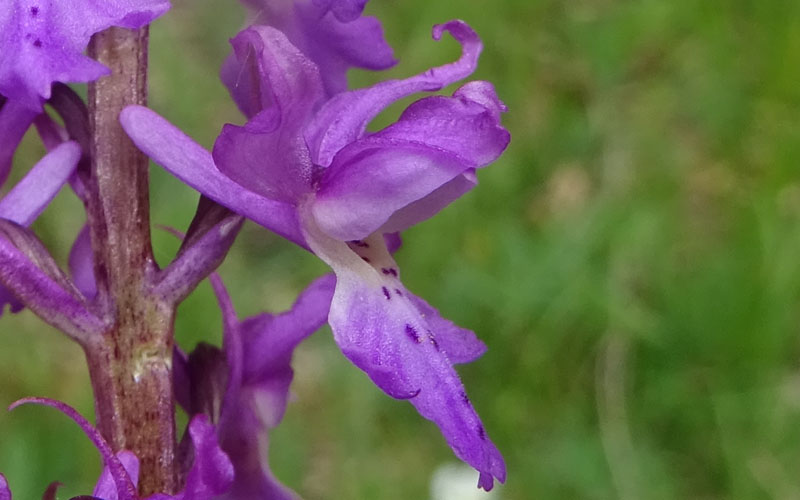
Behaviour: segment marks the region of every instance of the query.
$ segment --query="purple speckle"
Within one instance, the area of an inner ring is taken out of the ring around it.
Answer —
[[[362,256],[361,255],[361,259],[366,262],[369,263],[371,262],[369,258]]]
[[[37,16],[39,12],[39,8],[36,6],[34,6],[30,8],[30,13],[32,17],[36,17]]]
[[[428,334],[429,339],[431,343],[438,352],[440,349],[439,345],[435,338],[435,337],[432,332],[429,331]]]
[[[470,404],[470,400],[466,393],[463,391],[461,391],[460,395],[463,403],[466,405],[468,405]]]
[[[349,242],[358,247],[365,248],[369,248],[369,244],[365,242],[358,240],[354,240]]]
[[[397,288],[393,289],[398,296],[403,296],[403,294],[401,290]]]
[[[479,424],[477,428],[477,432],[481,440],[485,440],[486,439],[486,435],[485,430],[483,426]]]
[[[417,343],[421,343],[421,340],[416,330],[412,325],[406,323],[405,328],[405,332],[413,341]]]
[[[384,275],[391,275],[397,278],[398,274],[398,273],[396,269],[392,268],[382,268],[381,270]]]
[[[33,43],[33,46],[39,48],[43,47],[42,46],[42,43],[40,39],[37,38]]]
[[[386,287],[382,287],[382,289],[383,293],[387,300],[389,300],[391,299],[391,295],[389,291]]]

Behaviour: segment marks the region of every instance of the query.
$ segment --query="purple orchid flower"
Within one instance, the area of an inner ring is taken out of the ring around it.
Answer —
[[[399,279],[399,270],[388,249],[384,237],[430,217],[476,184],[475,171],[496,159],[509,143],[509,133],[499,124],[500,114],[505,108],[489,82],[468,82],[450,97],[436,96],[422,99],[409,106],[396,123],[376,133],[366,133],[367,123],[390,103],[417,92],[438,90],[473,73],[482,47],[478,37],[466,23],[453,21],[433,28],[435,40],[448,30],[463,46],[460,60],[404,80],[387,81],[369,88],[339,94],[320,106],[324,95],[318,69],[278,31],[264,26],[245,30],[232,41],[240,60],[252,53],[259,84],[248,96],[243,89],[232,89],[238,101],[249,102],[249,109],[262,109],[243,127],[226,125],[215,145],[213,157],[157,114],[143,107],[128,107],[121,115],[122,124],[137,146],[158,163],[203,194],[310,250],[331,266],[338,278],[328,320],[343,353],[390,396],[408,399],[422,415],[436,423],[456,455],[480,471],[479,487],[490,490],[495,478],[505,481],[504,459],[489,438],[452,365],[474,360],[486,350],[474,334],[442,319],[433,307],[407,291]]]
[[[0,6],[0,94],[35,111],[41,110],[42,101],[50,96],[52,82],[84,82],[94,80],[108,73],[109,69],[82,54],[91,36],[111,26],[116,26],[134,29],[145,25],[169,9],[168,0],[72,0],[68,2],[55,0],[4,0]]]
[[[256,12],[254,24],[271,26],[283,32],[291,43],[302,51],[319,69],[325,91],[329,96],[347,90],[347,70],[352,67],[374,70],[384,70],[396,64],[392,49],[385,40],[382,27],[378,19],[370,16],[360,16],[367,0],[242,0]],[[246,63],[246,58],[237,53],[241,63],[231,56],[223,66],[221,73],[222,80],[229,88],[253,84],[243,77],[242,65]],[[254,114],[252,110],[237,102],[248,117]]]
[[[188,473],[184,489],[176,495],[170,495],[159,493],[149,496],[146,500],[211,500],[228,490],[233,482],[233,470],[230,460],[218,446],[215,428],[204,415],[198,415],[189,423],[189,431],[194,447],[194,461]],[[91,424],[73,408],[61,402],[46,398],[25,398],[12,404],[8,410],[12,410],[23,404],[34,403],[56,408],[75,422],[93,443],[100,453],[105,466],[91,496],[82,498],[93,498],[99,500],[141,500],[137,493],[136,487],[138,479],[139,465],[137,457],[131,452],[123,450],[115,454],[108,444]],[[4,477],[0,473],[0,500],[12,500],[11,492]]]
[[[179,401],[190,414],[204,412],[216,420],[220,445],[230,458],[236,471],[232,488],[216,500],[294,500],[300,497],[275,479],[270,471],[264,454],[267,446],[268,431],[277,426],[285,414],[292,377],[291,358],[296,346],[325,323],[334,289],[334,278],[330,274],[318,279],[303,292],[290,310],[278,315],[262,314],[239,321],[227,292],[219,276],[213,273],[210,278],[223,314],[224,334],[223,350],[202,344],[186,359],[179,356],[176,365],[176,391]]]

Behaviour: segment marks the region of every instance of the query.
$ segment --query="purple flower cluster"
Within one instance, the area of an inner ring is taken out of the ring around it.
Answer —
[[[269,432],[282,420],[293,375],[291,361],[295,347],[327,321],[343,354],[389,396],[408,400],[422,416],[435,423],[456,455],[480,472],[479,487],[489,490],[506,476],[504,461],[473,407],[453,366],[480,358],[487,348],[474,334],[453,324],[404,286],[393,254],[400,245],[400,232],[431,217],[477,185],[477,171],[500,157],[511,137],[500,121],[505,108],[489,81],[470,81],[448,95],[424,96],[408,106],[394,123],[374,133],[366,129],[373,118],[397,100],[423,92],[434,92],[472,75],[483,45],[475,32],[462,20],[434,26],[433,38],[438,41],[446,31],[462,45],[458,60],[401,80],[388,80],[364,89],[347,90],[347,68],[386,69],[396,62],[377,19],[361,15],[367,0],[243,0],[253,11],[253,25],[232,38],[233,52],[222,68],[221,78],[248,121],[243,125],[225,125],[210,153],[150,109],[134,105],[124,110],[119,121],[136,146],[158,164],[214,202],[282,236],[320,258],[334,271],[311,284],[290,310],[278,315],[263,314],[240,321],[219,276],[210,276],[223,316],[223,348],[204,345],[187,354],[177,349],[173,360],[175,398],[192,417],[187,431],[183,490],[176,495],[154,494],[149,500],[186,499],[294,499],[299,497],[272,477],[264,455]],[[28,226],[68,180],[80,197],[84,191],[76,171],[83,149],[41,111],[54,82],[85,82],[102,76],[107,69],[81,54],[91,35],[110,26],[135,28],[146,24],[169,8],[165,0],[83,0],[67,3],[50,0],[13,0],[0,8],[0,177],[6,178],[17,143],[33,122],[51,151],[0,202],[0,228],[0,268],[6,289],[0,289],[0,301],[16,310],[24,303],[83,344],[102,331],[103,320],[91,305],[95,291],[87,230],[80,234],[71,258],[72,278],[37,262],[35,245],[19,242],[27,233],[12,228]],[[183,296],[213,269],[195,264],[226,252],[242,220],[228,218],[184,250],[158,283],[165,295]],[[65,404],[43,399],[23,400],[54,406],[75,420],[98,448],[105,466],[92,498],[137,500],[138,458],[128,451],[115,452],[89,423]],[[5,479],[0,475],[0,500],[12,498]]]

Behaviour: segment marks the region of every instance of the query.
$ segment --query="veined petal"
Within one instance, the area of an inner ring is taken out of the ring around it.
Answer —
[[[476,33],[464,21],[451,21],[445,24],[433,26],[433,38],[438,41],[444,31],[450,32],[462,45],[462,55],[458,61],[431,69],[418,75],[402,80],[393,80],[380,83],[368,88],[342,93],[335,96],[322,107],[306,130],[305,136],[315,163],[324,167],[330,165],[337,152],[363,135],[368,123],[387,106],[396,100],[418,92],[438,90],[449,84],[469,76],[475,69],[482,45]]]
[[[0,108],[0,185],[2,185],[6,180],[11,168],[13,156],[20,141],[38,113],[30,109],[19,102],[12,100],[7,100]]]
[[[61,188],[65,184],[76,167],[81,155],[81,149],[77,143],[70,141],[60,145],[44,156],[28,173],[0,202],[0,217],[13,221],[21,225],[28,226],[33,222],[55,196]]]
[[[328,318],[336,341],[347,358],[368,374],[379,387],[393,397],[409,399],[421,415],[437,424],[446,440],[457,456],[481,472],[480,487],[491,489],[494,477],[504,482],[506,473],[503,458],[488,437],[481,421],[469,400],[444,346],[452,347],[457,358],[463,360],[477,354],[473,339],[459,339],[453,325],[440,318],[430,306],[412,298],[400,281],[397,267],[386,248],[382,235],[376,234],[366,239],[348,244],[331,238],[314,225],[314,218],[303,210],[303,227],[312,250],[332,267],[337,277],[337,283]],[[438,340],[443,331],[444,347]]]
[[[111,26],[137,28],[151,21],[170,7],[166,0],[116,0],[100,2],[96,0],[73,0],[69,2],[32,0],[5,0],[0,7],[0,93],[11,99],[19,101],[32,110],[41,110],[42,100],[50,97],[50,87],[54,81],[69,82],[83,82],[93,80],[107,73],[109,69],[82,54],[92,35]]]
[[[120,120],[124,129],[138,147],[158,164],[186,183],[215,201],[252,220],[301,246],[306,247],[300,230],[295,207],[285,203],[274,201],[245,188],[218,170],[210,154],[182,132],[157,114],[146,108],[138,106],[130,106],[121,113]]]

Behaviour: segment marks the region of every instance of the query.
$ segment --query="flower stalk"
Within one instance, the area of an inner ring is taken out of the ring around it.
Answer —
[[[157,272],[151,245],[149,212],[148,159],[132,143],[119,124],[119,113],[126,105],[146,105],[148,29],[111,28],[94,35],[89,46],[90,56],[111,69],[111,74],[89,84],[88,99],[91,139],[91,172],[87,189],[87,211],[92,243],[98,294],[95,304],[101,317],[111,319],[104,334],[84,345],[95,395],[97,427],[115,451],[127,449],[139,456],[141,468],[139,492],[143,497],[154,492],[172,493],[178,489],[175,462],[176,445],[172,387],[172,334],[175,310],[175,302],[165,301],[151,291],[152,278]]]

